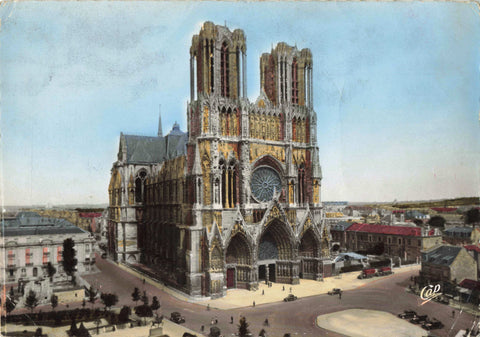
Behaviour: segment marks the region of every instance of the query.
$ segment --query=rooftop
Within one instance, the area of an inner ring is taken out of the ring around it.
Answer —
[[[400,226],[394,226],[374,224],[356,223],[346,229],[346,231],[359,232],[364,232],[371,233],[392,235],[413,236],[422,236],[422,227]],[[435,229],[429,229],[427,235],[430,236],[435,235]]]
[[[433,264],[449,266],[455,259],[459,253],[462,249],[462,247],[456,246],[443,245],[432,248],[431,250],[426,251],[424,257],[423,261]]]
[[[68,221],[63,219],[41,217],[37,213],[31,212],[19,212],[15,218],[4,219],[4,224],[0,232],[2,236],[7,237],[33,235],[42,235],[65,234],[72,234],[89,233],[84,230],[77,227]]]

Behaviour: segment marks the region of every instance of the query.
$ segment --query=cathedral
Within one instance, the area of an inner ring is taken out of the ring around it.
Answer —
[[[108,250],[117,262],[146,265],[165,283],[195,297],[206,296],[223,297],[229,288],[257,289],[260,282],[298,283],[300,278],[320,279],[331,275],[330,232],[324,221],[320,194],[322,177],[317,142],[317,117],[313,108],[312,55],[309,49],[300,50],[282,42],[260,57],[260,96],[252,103],[246,96],[246,39],[243,31],[205,22],[198,35],[193,36],[190,51],[190,101],[187,108],[188,132],[182,132],[177,123],[165,137],[160,122],[157,136],[151,137],[121,134],[117,161],[113,164],[109,189]]]

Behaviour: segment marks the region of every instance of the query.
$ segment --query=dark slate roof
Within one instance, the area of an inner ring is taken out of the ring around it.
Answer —
[[[185,154],[186,152],[186,146],[188,139],[188,134],[180,130],[178,124],[175,124],[170,133],[164,137],[155,137],[131,135],[124,135],[127,154],[126,163],[160,163],[166,160],[172,159]]]
[[[48,218],[37,216],[24,216],[18,217],[14,218],[4,219],[4,225],[1,230],[1,235],[6,237],[11,236],[40,235],[67,234],[74,234],[87,233],[86,231],[77,227],[68,221],[63,219]]]
[[[457,233],[464,233],[471,234],[471,233],[473,229],[470,227],[455,227],[447,229],[443,232],[450,234]]]
[[[331,226],[331,230],[338,231],[344,231],[349,228],[349,227],[354,224],[351,222],[341,221],[336,224]]]
[[[454,260],[462,249],[462,247],[456,246],[443,245],[426,252],[424,261],[432,264],[449,266]]]

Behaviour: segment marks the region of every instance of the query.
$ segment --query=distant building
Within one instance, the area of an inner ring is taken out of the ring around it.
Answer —
[[[480,258],[479,260],[480,254],[480,247],[475,245],[465,245],[464,247],[467,251],[474,259],[476,261],[477,267],[477,275],[479,275],[480,277]]]
[[[21,281],[35,281],[47,275],[46,267],[49,262],[56,268],[58,276],[64,270],[61,263],[62,259],[63,241],[71,237],[75,243],[77,263],[77,272],[82,273],[89,272],[94,262],[94,247],[95,239],[91,234],[62,219],[44,218],[33,212],[21,212],[14,218],[4,219],[4,225],[1,231],[3,239],[0,245],[2,262],[0,279],[3,284]]]
[[[426,282],[425,284],[432,282],[443,282],[458,283],[465,279],[477,280],[477,267],[474,258],[469,254],[465,248],[457,246],[445,245],[441,245],[422,252],[422,263],[420,275]]]
[[[464,227],[453,227],[448,229],[444,230],[443,235],[443,239],[446,243],[454,245],[461,245],[476,244],[480,243],[480,228]]]
[[[441,243],[441,235],[437,229],[432,229],[416,227],[394,226],[356,223],[346,229],[346,248],[350,251],[360,251],[371,252],[383,250],[387,255],[399,257],[404,261],[419,261],[421,255],[421,251]]]

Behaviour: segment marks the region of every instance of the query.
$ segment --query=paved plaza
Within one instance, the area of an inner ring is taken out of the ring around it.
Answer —
[[[340,333],[348,336],[357,337],[392,336],[393,331],[395,337],[420,337],[424,336],[428,333],[418,326],[401,319],[389,313],[380,311],[359,309],[351,309],[338,312],[318,316],[317,321],[317,325],[322,328]]]

